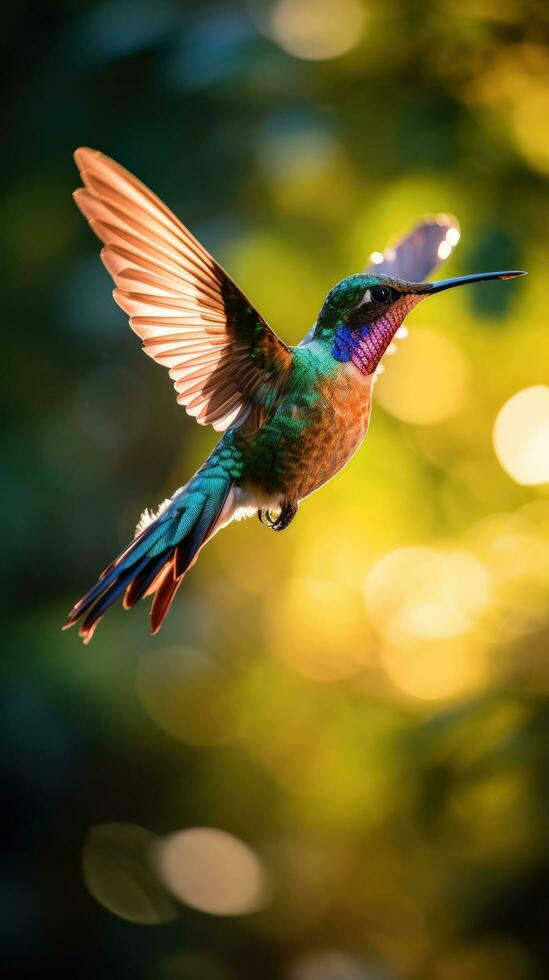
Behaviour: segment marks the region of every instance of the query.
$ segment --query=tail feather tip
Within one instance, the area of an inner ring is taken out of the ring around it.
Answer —
[[[231,480],[217,481],[205,493],[202,489],[182,488],[171,498],[162,502],[156,513],[146,510],[142,515],[133,541],[107,568],[90,591],[74,605],[62,629],[69,629],[84,617],[78,634],[86,645],[90,642],[97,626],[106,611],[123,594],[123,608],[131,608],[139,599],[154,593],[150,616],[151,632],[154,636],[161,627],[183,578],[196,559],[201,548],[213,533],[231,487]]]

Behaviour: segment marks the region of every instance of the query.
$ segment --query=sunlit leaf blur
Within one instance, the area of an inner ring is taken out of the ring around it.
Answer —
[[[114,0],[33,4],[22,0],[5,6],[1,45],[9,89],[4,99],[2,225],[3,285],[3,526],[2,758],[11,807],[2,875],[0,930],[15,975],[145,980],[542,980],[549,975],[549,205],[549,62],[547,5],[540,0],[318,0]],[[158,637],[149,637],[146,605],[109,614],[89,649],[59,629],[68,610],[132,534],[138,515],[186,481],[213,445],[215,436],[184,415],[164,374],[145,357],[114,302],[97,243],[70,199],[78,180],[70,154],[81,143],[102,149],[151,185],[222,262],[282,337],[296,344],[314,322],[326,291],[424,213],[457,213],[463,235],[443,274],[526,268],[529,278],[444,292],[418,307],[376,387],[372,426],[364,446],[340,476],[306,502],[285,534],[273,534],[254,520],[231,526],[203,550]]]

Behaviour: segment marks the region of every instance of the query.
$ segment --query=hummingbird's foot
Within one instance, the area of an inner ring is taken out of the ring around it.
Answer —
[[[273,516],[272,512],[267,509],[262,509],[258,511],[258,516],[260,523],[271,528],[276,531],[281,531],[287,528],[296,515],[298,508],[298,504],[285,501],[282,505],[280,511],[277,516]]]
[[[285,501],[282,506],[278,517],[272,525],[273,530],[278,531],[282,531],[287,528],[297,514],[298,504],[289,501]]]

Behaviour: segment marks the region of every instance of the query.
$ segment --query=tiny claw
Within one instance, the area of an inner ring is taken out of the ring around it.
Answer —
[[[276,518],[274,518],[271,511],[267,510],[258,510],[258,518],[262,524],[271,528],[276,531],[280,531],[285,530],[294,518],[298,509],[298,504],[286,501],[282,505]]]
[[[274,517],[269,509],[259,509],[258,512],[258,518],[260,522],[263,526],[270,527],[274,527],[278,518]]]

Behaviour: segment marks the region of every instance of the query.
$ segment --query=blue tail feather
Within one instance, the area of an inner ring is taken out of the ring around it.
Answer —
[[[161,555],[153,561],[149,559],[145,567],[132,581],[126,592],[124,599],[124,608],[128,609],[133,607],[145,594],[157,576],[165,565],[165,556]]]
[[[101,617],[122,594],[126,592],[125,607],[129,608],[141,599],[159,576],[160,601],[151,609],[153,632],[159,628],[183,576],[193,562],[198,552],[212,532],[232,486],[231,476],[218,470],[206,473],[203,468],[190,483],[176,494],[162,512],[137,534],[136,538],[105,570],[96,585],[73,607],[64,628],[72,626],[85,615],[80,634],[86,643],[90,640]],[[168,582],[160,573],[167,565],[171,566],[172,579]]]

